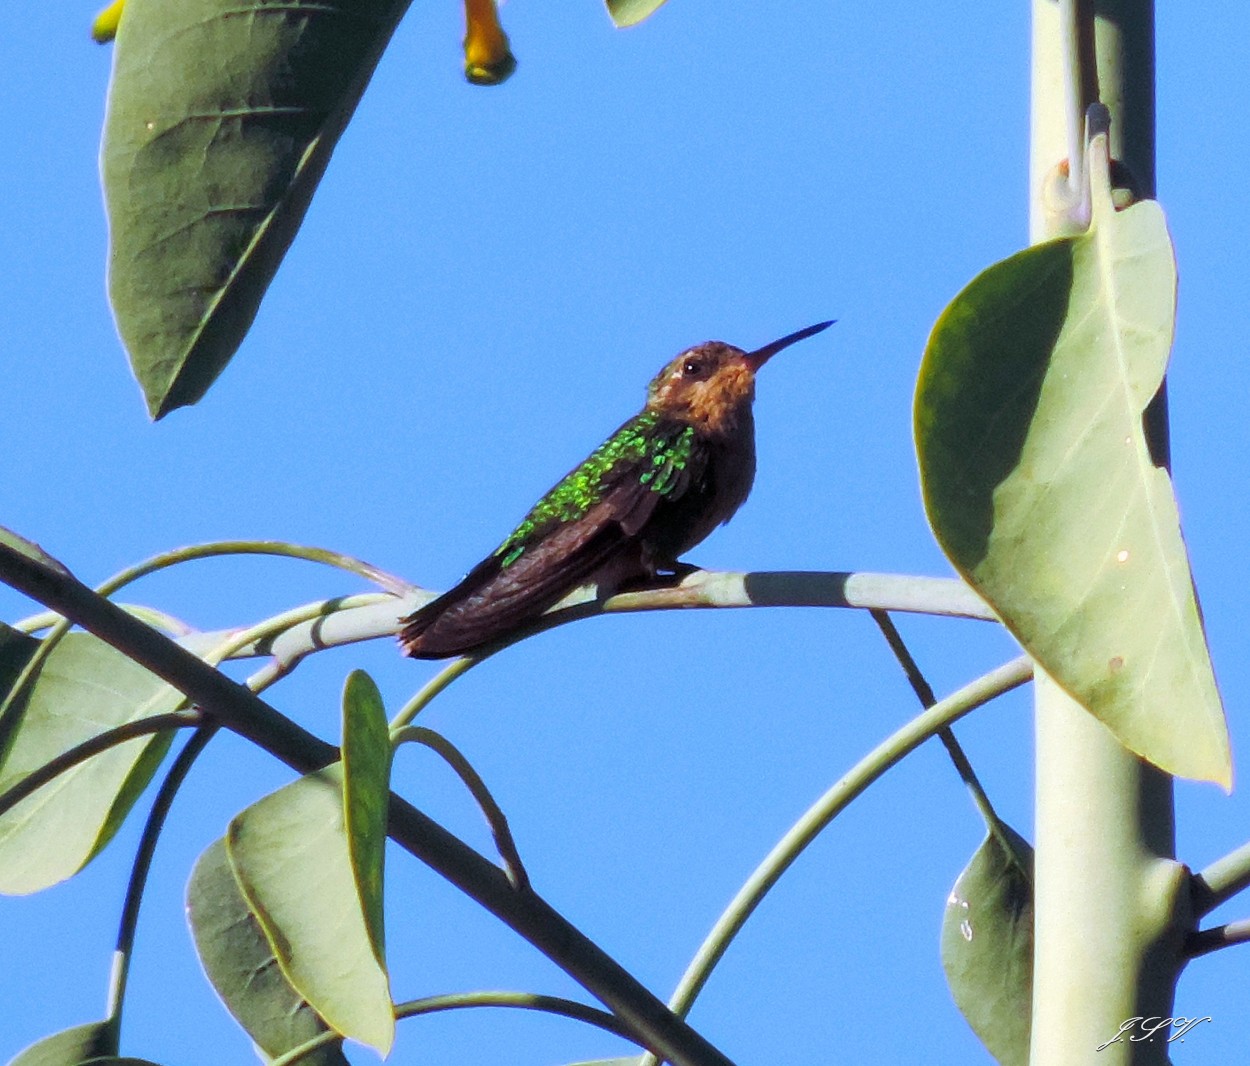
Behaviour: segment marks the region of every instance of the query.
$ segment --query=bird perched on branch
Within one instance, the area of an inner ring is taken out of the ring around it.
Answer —
[[[543,496],[511,534],[453,588],[403,619],[400,641],[406,655],[432,660],[467,653],[497,640],[544,612],[578,586],[594,580],[602,590],[656,578],[661,571],[677,571],[679,557],[732,517],[750,493],[756,468],[752,404],[756,371],[775,353],[832,325],[823,321],[750,352],[715,340],[677,354],[649,383],[646,405]]]

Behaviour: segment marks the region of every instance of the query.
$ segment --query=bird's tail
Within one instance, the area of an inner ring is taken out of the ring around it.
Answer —
[[[507,566],[494,554],[469,572],[458,585],[404,619],[399,641],[406,655],[416,658],[437,659],[466,654],[498,640],[539,616],[579,585],[593,578],[619,552],[619,531],[614,527],[582,540],[574,552],[564,553],[559,533],[543,548],[554,549],[550,554],[528,550]],[[570,539],[579,535],[575,529],[566,535]]]
[[[492,560],[488,560],[472,571],[456,586],[404,618],[399,640],[405,655],[422,659],[440,659],[468,653],[500,637],[524,618],[525,613],[507,609],[509,605],[503,602],[491,603],[490,590],[498,580],[499,566]]]

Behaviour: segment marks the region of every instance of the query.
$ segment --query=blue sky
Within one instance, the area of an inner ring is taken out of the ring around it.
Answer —
[[[25,4],[0,37],[0,207],[6,268],[0,299],[10,367],[0,401],[7,474],[0,485],[0,522],[38,541],[89,582],[170,546],[222,538],[261,537],[332,546],[436,589],[450,584],[503,536],[543,490],[640,405],[646,380],[680,348],[714,337],[750,347],[826,317],[839,325],[770,362],[759,382],[757,487],[738,517],[689,556],[704,567],[949,573],[921,512],[909,418],[916,368],[932,320],[972,275],[1027,242],[1028,4],[747,4],[675,0],[641,28],[614,32],[599,5],[512,2],[502,12],[521,66],[501,89],[472,88],[461,80],[457,4],[415,5],[399,27],[243,349],[201,405],[149,424],[105,303],[97,149],[111,52],[88,41],[90,6]],[[425,718],[463,748],[499,796],[538,889],[664,998],[736,887],[798,815],[854,761],[915,711],[913,698],[868,618],[830,609],[622,616],[561,628],[482,666],[439,699]],[[937,957],[944,896],[981,838],[982,825],[940,749],[932,743],[889,774],[830,829],[773,892],[717,971],[691,1019],[738,1063],[912,1062],[918,1041],[936,1064],[990,1062],[950,1002]],[[1240,6],[1225,1],[1188,18],[1179,4],[1159,10],[1159,191],[1177,247],[1182,288],[1170,391],[1177,492],[1237,756],[1248,750],[1245,574],[1250,323],[1250,214],[1237,190],[1248,165],[1244,56]],[[182,917],[182,889],[194,859],[240,808],[288,780],[275,760],[225,736],[200,761],[172,813],[144,907],[122,1051],[181,1066],[251,1060],[251,1049],[200,975]],[[0,1056],[101,1013],[116,918],[139,820],[74,881],[32,898],[0,900]],[[552,965],[405,855],[390,859],[388,931],[397,998],[489,987],[579,994]],[[592,1029],[528,1014],[465,1012],[401,1023],[393,1063],[542,1066],[627,1052]],[[361,589],[351,578],[299,563],[263,560],[197,563],[139,586],[139,597],[207,629],[251,622],[301,602]],[[269,695],[286,714],[333,738],[342,679],[356,666],[372,672],[393,711],[433,672],[382,643],[318,656]],[[1235,948],[1196,963],[1181,980],[1176,1013],[1214,1018],[1172,1051],[1177,1065],[1235,1061],[1246,1048],[1245,955]],[[1031,720],[1027,693],[984,708],[957,730],[1002,814],[1027,836],[1031,825]],[[899,620],[939,695],[1015,654],[1009,640],[985,624]],[[1178,785],[1180,858],[1198,868],[1246,840],[1250,811],[1244,792]],[[431,757],[404,752],[396,784],[478,848],[490,846],[468,797]],[[0,588],[0,618],[31,614],[29,601]]]

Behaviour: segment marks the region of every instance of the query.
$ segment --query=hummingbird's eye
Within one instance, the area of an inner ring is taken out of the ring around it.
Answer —
[[[704,364],[699,359],[689,358],[683,364],[682,370],[684,376],[690,378],[699,376],[704,371]]]

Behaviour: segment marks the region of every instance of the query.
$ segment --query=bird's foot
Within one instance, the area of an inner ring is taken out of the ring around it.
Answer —
[[[634,575],[618,584],[613,592],[629,592],[671,588],[681,584],[684,580],[693,574],[702,572],[702,568],[692,564],[678,561],[672,563],[658,566],[650,573]]]

